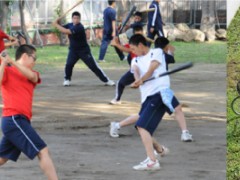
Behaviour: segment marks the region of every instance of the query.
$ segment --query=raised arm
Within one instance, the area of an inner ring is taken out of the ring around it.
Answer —
[[[60,25],[60,20],[62,19],[58,18],[51,24],[61,32],[69,35],[73,33],[69,30],[70,29],[64,28],[64,27]]]

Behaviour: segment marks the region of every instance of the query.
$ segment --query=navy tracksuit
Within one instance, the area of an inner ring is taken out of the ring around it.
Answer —
[[[95,73],[95,74],[101,81],[106,82],[109,80],[108,78],[97,64],[93,56],[92,56],[90,48],[87,42],[84,26],[80,23],[76,25],[73,25],[73,23],[69,23],[63,26],[64,27],[68,29],[73,33],[68,36],[70,42],[69,51],[65,67],[65,79],[67,80],[71,80],[73,68],[77,61],[80,59],[84,62],[91,71]]]
[[[154,39],[155,35],[157,34],[159,37],[162,36],[164,37],[164,34],[162,24],[163,24],[161,14],[160,12],[159,3],[154,0],[149,7],[150,8],[154,8],[155,10],[148,13],[148,24],[147,28],[148,32],[148,37],[152,39]],[[154,32],[152,33],[150,32],[150,28],[154,28]]]

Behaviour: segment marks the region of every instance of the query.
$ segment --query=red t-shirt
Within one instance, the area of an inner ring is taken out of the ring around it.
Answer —
[[[9,36],[2,31],[0,29],[0,53],[5,49],[4,40],[4,39],[8,39],[9,41]]]
[[[131,56],[131,60],[136,57],[137,57],[137,55],[131,52],[130,54]],[[130,45],[128,44],[126,44],[123,46],[130,49]]]
[[[37,83],[33,83],[29,80],[15,67],[11,66],[7,66],[5,69],[3,78],[2,82],[2,86],[1,91],[2,89],[3,108],[2,115],[5,116],[10,116],[20,114],[24,115],[30,120],[32,116],[32,108],[33,92],[36,85],[41,82],[41,80],[38,72],[36,72],[38,75],[39,79]]]

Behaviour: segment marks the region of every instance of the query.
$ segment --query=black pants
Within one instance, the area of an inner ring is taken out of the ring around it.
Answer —
[[[87,66],[101,81],[106,82],[110,79],[106,76],[106,75],[98,65],[95,60],[90,51],[88,50],[83,51],[69,50],[69,51],[65,67],[65,79],[67,80],[71,80],[73,70],[74,66],[80,58]]]
[[[118,101],[120,100],[123,92],[125,88],[125,86],[127,86],[131,84],[135,81],[133,73],[130,72],[130,70],[124,74],[120,79],[117,84],[116,89],[116,95],[115,99]]]

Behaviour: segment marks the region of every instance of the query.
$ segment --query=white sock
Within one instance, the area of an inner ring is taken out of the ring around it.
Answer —
[[[120,123],[116,123],[115,126],[118,130],[119,129],[122,127],[120,127]]]
[[[187,133],[189,131],[187,130],[182,130],[182,133]]]

